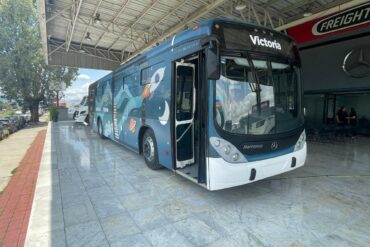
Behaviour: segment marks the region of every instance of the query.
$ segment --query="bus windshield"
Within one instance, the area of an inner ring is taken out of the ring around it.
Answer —
[[[299,71],[297,67],[287,62],[277,62],[261,59],[256,59],[248,60],[247,58],[235,57],[221,57],[221,69],[222,73],[220,79],[216,81],[216,95],[215,99],[216,117],[216,124],[225,131],[238,134],[261,135],[283,133],[300,127],[303,123],[303,117],[301,112],[300,99],[300,86]]]

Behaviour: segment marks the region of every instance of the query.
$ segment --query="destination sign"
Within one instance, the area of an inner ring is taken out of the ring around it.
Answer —
[[[257,27],[253,25],[249,26],[245,25],[246,26],[235,25],[223,23],[224,24],[220,24],[220,29],[217,34],[220,38],[221,44],[221,49],[234,50],[241,50],[263,52],[285,56],[290,57],[295,56],[292,52],[293,47],[294,43],[290,38],[278,32],[261,27]]]

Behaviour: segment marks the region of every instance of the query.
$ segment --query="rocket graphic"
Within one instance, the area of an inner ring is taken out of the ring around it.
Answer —
[[[150,79],[148,84],[146,84],[141,95],[142,99],[146,99],[152,96],[157,87],[159,86],[163,79],[165,70],[165,67],[162,67],[155,71]]]

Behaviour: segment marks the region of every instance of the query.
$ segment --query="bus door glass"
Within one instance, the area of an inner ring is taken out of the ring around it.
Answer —
[[[194,85],[195,73],[195,65],[193,64],[177,62],[176,65],[176,76],[175,89],[176,95],[175,110],[175,117],[176,159],[176,168],[181,168],[194,163],[194,123],[195,101],[195,89]]]

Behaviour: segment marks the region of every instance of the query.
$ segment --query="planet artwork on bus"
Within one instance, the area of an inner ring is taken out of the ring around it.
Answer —
[[[136,120],[132,118],[131,118],[129,122],[129,128],[130,132],[134,133],[136,130]]]
[[[163,125],[166,125],[168,121],[170,112],[169,106],[166,100],[165,103],[165,108],[162,115],[158,118],[161,121],[159,122]]]

